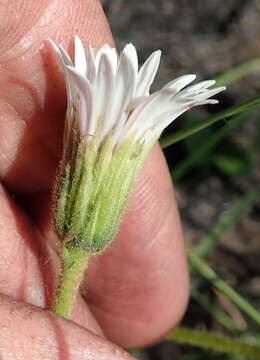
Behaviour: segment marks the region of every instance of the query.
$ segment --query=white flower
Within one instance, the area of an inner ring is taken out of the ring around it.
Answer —
[[[115,49],[106,44],[96,51],[88,44],[86,52],[80,39],[76,35],[75,40],[75,65],[64,49],[52,43],[60,59],[65,75],[68,99],[67,131],[69,132],[74,121],[81,134],[90,137],[96,136],[100,145],[109,133],[113,145],[121,143],[127,139],[130,135],[134,134],[136,140],[146,143],[153,139],[158,138],[164,129],[179,116],[192,107],[205,104],[213,104],[219,101],[210,98],[223,90],[225,87],[209,89],[215,82],[214,80],[204,81],[192,86],[185,87],[195,79],[197,75],[190,74],[179,77],[165,85],[162,89],[150,95],[150,88],[158,69],[161,53],[160,49],[154,52],[138,70],[138,59],[135,47],[131,44],[127,44],[119,56]]]
[[[66,51],[60,46],[51,43],[60,59],[64,73],[67,91],[68,103],[65,123],[63,156],[54,192],[55,214],[55,223],[58,234],[63,240],[63,245],[67,250],[71,248],[94,254],[104,250],[117,233],[126,203],[137,173],[150,149],[167,125],[187,110],[198,105],[218,103],[210,98],[226,88],[223,87],[208,89],[216,82],[207,80],[186,88],[195,79],[195,75],[182,76],[168,83],[160,90],[150,95],[150,87],[158,69],[161,52],[156,50],[139,69],[136,49],[131,43],[118,55],[115,49],[107,45],[98,50],[93,49],[89,44],[85,50],[79,38],[75,36],[75,59],[73,63]]]

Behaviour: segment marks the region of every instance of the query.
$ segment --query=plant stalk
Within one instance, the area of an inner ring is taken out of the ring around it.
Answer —
[[[260,326],[260,312],[258,311],[241,296],[229,285],[217,275],[213,269],[204,261],[192,251],[187,252],[189,263],[192,267],[195,270],[211,283],[214,288],[217,289],[224,294],[241,310],[256,323]]]
[[[252,359],[260,359],[260,347],[256,345],[251,344],[227,337],[211,334],[205,331],[195,330],[183,327],[179,327],[171,333],[167,339],[172,340],[182,344],[187,344],[200,347],[206,349],[225,353],[236,354],[247,356]]]
[[[84,274],[87,267],[90,256],[87,252],[75,248],[67,247],[64,244],[62,251],[62,259],[63,261],[60,279],[57,290],[52,309],[54,313],[65,318],[69,317],[73,308],[74,303]]]

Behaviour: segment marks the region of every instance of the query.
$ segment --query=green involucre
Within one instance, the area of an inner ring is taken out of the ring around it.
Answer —
[[[58,233],[67,248],[77,248],[92,254],[101,252],[109,245],[118,231],[123,213],[138,170],[154,142],[145,145],[135,141],[134,136],[129,137],[127,141],[113,147],[109,137],[98,147],[94,138],[87,141],[84,137],[79,141],[77,136],[72,140],[77,146],[77,150],[74,145],[65,150],[55,190],[55,225]]]

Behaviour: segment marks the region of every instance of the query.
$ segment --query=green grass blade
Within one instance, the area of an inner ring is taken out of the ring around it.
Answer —
[[[204,155],[207,153],[215,146],[232,130],[236,127],[240,125],[245,118],[246,118],[245,113],[243,113],[236,116],[232,119],[222,128],[214,133],[214,134],[207,139],[205,139],[205,142],[201,144],[184,160],[177,166],[173,170],[172,176],[175,181],[179,180],[186,172],[189,169],[196,163],[196,161],[200,159],[202,155]],[[249,113],[247,111],[246,115]]]
[[[194,251],[198,256],[203,257],[207,256],[210,252],[216,245],[219,239],[224,233],[226,231],[233,227],[244,214],[250,208],[260,199],[260,188],[255,188],[257,189],[252,190],[247,193],[237,202],[229,209],[222,214],[218,222],[205,237],[202,238],[200,243]]]
[[[182,344],[187,344],[193,346],[195,346],[214,351],[232,354],[237,354],[249,357],[251,359],[260,359],[260,347],[256,345],[250,344],[243,341],[224,336],[215,335],[204,331],[195,330],[183,327],[179,327],[169,335],[168,339],[175,341]]]
[[[164,149],[190,136],[202,130],[223,119],[226,119],[232,116],[237,115],[254,108],[260,104],[260,97],[253,100],[248,101],[242,104],[231,107],[221,112],[216,114],[208,119],[187,129],[183,129],[179,131],[168,136],[163,137],[160,142],[162,148]]]
[[[241,296],[229,285],[217,275],[213,269],[204,261],[192,251],[188,251],[187,253],[190,266],[201,275],[210,282],[211,285],[216,289],[217,289],[224,294],[242,311],[256,323],[260,326],[260,313],[250,304]]]
[[[224,311],[219,307],[215,305],[206,298],[207,297],[203,295],[197,290],[192,288],[191,292],[191,296],[195,301],[199,303],[201,307],[207,311],[213,317],[224,327],[228,330],[234,332],[239,332],[240,330],[233,319]]]
[[[232,68],[226,71],[220,75],[216,78],[216,85],[214,86],[218,86],[229,85],[239,80],[253,72],[259,71],[260,69],[260,57],[257,57],[257,58],[250,60]]]

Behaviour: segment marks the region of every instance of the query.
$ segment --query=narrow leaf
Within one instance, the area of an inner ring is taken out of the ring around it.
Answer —
[[[236,105],[216,114],[208,119],[204,121],[194,125],[190,128],[181,130],[168,136],[163,137],[160,142],[162,148],[164,149],[190,136],[206,128],[219,121],[244,112],[254,108],[260,104],[260,97],[249,101],[239,105]]]
[[[251,60],[243,63],[230,69],[226,71],[216,78],[216,82],[215,86],[229,85],[239,80],[253,72],[259,71],[260,69],[260,57]]]
[[[175,341],[182,344],[187,344],[195,346],[214,351],[232,354],[237,354],[247,356],[251,359],[260,359],[260,347],[240,340],[213,334],[205,331],[194,330],[187,328],[183,327],[179,327],[169,335],[168,339]]]
[[[200,143],[200,146],[197,146],[191,154],[184,160],[180,164],[175,167],[172,176],[174,180],[179,180],[185,173],[189,169],[203,156],[206,154],[215,146],[232,130],[237,126],[239,126],[245,118],[244,114],[241,114],[230,120],[227,124],[217,131],[211,136],[208,138],[206,138],[204,142]]]

